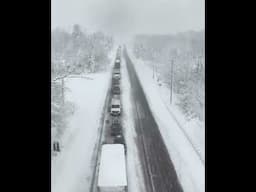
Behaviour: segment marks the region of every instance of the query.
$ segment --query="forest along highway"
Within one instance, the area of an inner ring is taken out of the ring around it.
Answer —
[[[137,145],[139,152],[141,161],[143,168],[144,179],[147,192],[181,192],[183,191],[177,177],[177,175],[170,157],[159,130],[158,126],[155,121],[150,109],[134,68],[133,64],[128,55],[126,49],[124,49],[124,57],[126,61],[129,77],[131,84],[133,103],[133,111],[135,119],[134,119],[136,128],[137,136]]]

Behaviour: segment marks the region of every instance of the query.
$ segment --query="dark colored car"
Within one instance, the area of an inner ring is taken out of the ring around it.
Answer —
[[[120,87],[118,86],[113,86],[112,90],[112,94],[116,94],[119,95],[121,91],[120,92]]]
[[[111,127],[111,136],[116,136],[122,134],[122,129],[120,125],[115,125]]]
[[[125,143],[124,138],[122,134],[118,135],[116,135],[114,139],[114,143],[119,144],[124,144],[125,146]]]
[[[121,123],[119,119],[120,118],[113,118],[111,128],[111,135],[114,136],[121,134],[122,134],[122,130]]]
[[[116,69],[120,69],[120,62],[116,62],[118,63],[115,63],[114,68]]]
[[[112,120],[112,124],[121,124],[120,118],[116,117],[115,116]]]
[[[120,84],[120,80],[116,78],[112,78],[112,85],[119,85]]]
[[[118,68],[114,68],[113,71],[113,75],[116,74],[120,74],[120,69]]]

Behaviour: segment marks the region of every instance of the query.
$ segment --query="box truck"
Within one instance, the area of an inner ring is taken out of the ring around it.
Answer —
[[[98,192],[127,192],[127,183],[126,162],[124,145],[122,144],[106,144],[102,145],[99,169],[99,173],[97,186]]]

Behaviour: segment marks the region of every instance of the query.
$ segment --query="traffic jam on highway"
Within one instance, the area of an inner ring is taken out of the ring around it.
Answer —
[[[106,129],[104,135],[103,141],[101,147],[101,153],[99,162],[99,166],[97,184],[97,192],[107,192],[109,191],[114,192],[127,192],[128,190],[127,182],[126,165],[126,146],[124,137],[123,133],[122,120],[122,113],[121,96],[120,98],[121,91],[120,87],[121,75],[120,71],[121,63],[121,48],[119,45],[117,52],[112,72],[111,87],[111,92],[109,97],[108,106],[108,120],[110,124]]]

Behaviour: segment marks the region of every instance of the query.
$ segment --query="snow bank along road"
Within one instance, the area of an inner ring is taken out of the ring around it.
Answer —
[[[66,79],[66,84],[70,91],[67,91],[66,96],[67,101],[74,102],[76,109],[74,115],[69,119],[69,123],[62,142],[64,147],[59,155],[52,160],[51,192],[80,192],[89,191],[89,189],[94,163],[94,147],[98,137],[100,129],[101,116],[108,87],[109,71],[100,73],[88,75],[92,80],[81,78],[76,78]]]
[[[175,170],[166,147],[164,143],[158,127],[152,114],[145,96],[139,81],[133,65],[128,55],[126,50],[124,50],[124,54],[131,83],[133,103],[133,109],[135,125],[137,134],[137,146],[140,153],[140,160],[142,164],[144,172],[144,179],[147,192],[179,192],[183,191],[180,184]]]
[[[104,139],[104,135],[108,126],[109,123],[108,118],[109,120],[109,115],[107,115],[108,111],[108,107],[110,100],[110,90],[108,90],[107,96],[105,101],[104,112],[103,119],[105,120],[102,123],[102,127],[100,132],[99,139],[95,152],[96,160],[95,162],[93,174],[90,188],[90,192],[97,192],[97,187],[98,177],[99,167],[100,157],[101,147]]]

